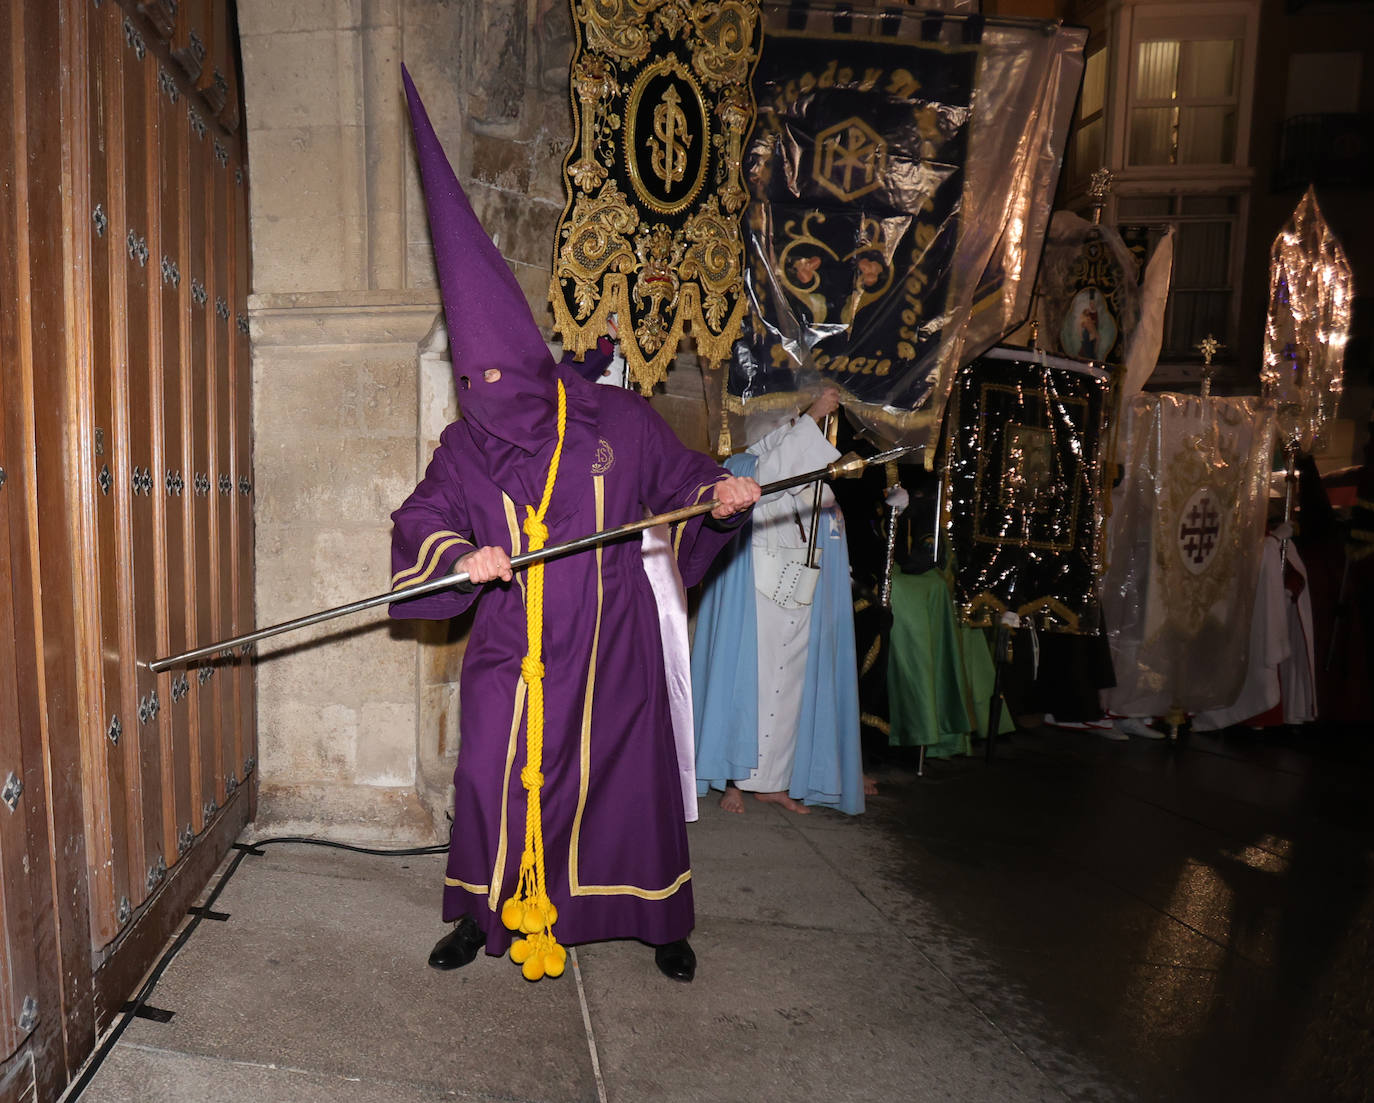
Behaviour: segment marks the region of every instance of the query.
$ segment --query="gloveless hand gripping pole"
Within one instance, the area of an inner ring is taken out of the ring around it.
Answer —
[[[204,646],[148,662],[147,667],[155,673],[219,653],[226,653],[269,637],[306,628],[325,621],[446,589],[469,580],[467,572],[457,572],[313,613]],[[695,504],[597,532],[562,543],[511,557],[511,567],[515,570],[596,546],[663,524],[672,524],[709,512],[716,504],[713,498]],[[889,462],[912,451],[910,447],[900,447],[866,459],[850,452],[825,467],[776,481],[760,487],[764,495],[821,480],[842,477],[857,477],[868,464]]]

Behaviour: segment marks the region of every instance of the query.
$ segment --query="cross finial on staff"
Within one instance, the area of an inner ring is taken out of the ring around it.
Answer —
[[[1226,347],[1215,338],[1213,334],[1208,333],[1202,340],[1194,346],[1202,355],[1204,359],[1204,366],[1201,392],[1204,398],[1210,395],[1213,372],[1212,367],[1212,361],[1217,352]]]
[[[1205,367],[1210,367],[1214,356],[1226,346],[1218,341],[1210,332],[1198,343],[1194,347],[1203,355]]]
[[[1114,179],[1113,174],[1106,166],[1101,166],[1091,174],[1088,189],[1088,195],[1092,201],[1093,213],[1092,222],[1096,224],[1101,222],[1102,213]]]

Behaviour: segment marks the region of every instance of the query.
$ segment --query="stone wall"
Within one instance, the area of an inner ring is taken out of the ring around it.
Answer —
[[[257,505],[257,618],[262,625],[385,591],[389,584],[389,514],[418,480],[443,427],[457,412],[427,224],[405,109],[400,64],[408,66],[442,141],[485,226],[511,264],[541,324],[552,322],[546,300],[554,230],[564,202],[560,168],[572,132],[567,83],[573,31],[567,0],[238,0],[248,132],[253,255],[252,329]],[[442,837],[458,740],[457,678],[467,623],[392,622],[374,611],[259,645],[260,827],[359,840],[412,841]],[[705,447],[707,415],[701,374],[688,354],[655,403],[689,444]]]

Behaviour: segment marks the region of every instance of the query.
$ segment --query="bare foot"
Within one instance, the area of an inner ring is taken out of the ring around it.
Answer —
[[[875,778],[866,774],[863,777],[863,790],[865,796],[877,796],[879,791],[877,782]]]
[[[754,794],[757,799],[764,802],[777,804],[788,810],[800,815],[810,814],[811,810],[801,803],[790,797],[786,791],[768,793],[758,792]]]
[[[720,807],[725,811],[738,814],[743,814],[745,810],[741,792],[738,788],[731,786],[726,788],[725,792],[720,801]]]

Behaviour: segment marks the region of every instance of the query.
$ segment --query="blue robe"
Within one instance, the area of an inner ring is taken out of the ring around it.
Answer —
[[[745,525],[719,557],[705,581],[692,652],[693,699],[699,796],[746,777],[758,764],[758,640],[750,524]],[[812,608],[805,681],[789,791],[791,798],[855,815],[865,810],[859,736],[859,709],[848,557],[845,540],[831,538],[839,533],[838,510],[824,510],[821,537],[825,551]],[[746,453],[729,458],[725,466],[735,475],[753,477],[758,459]]]

